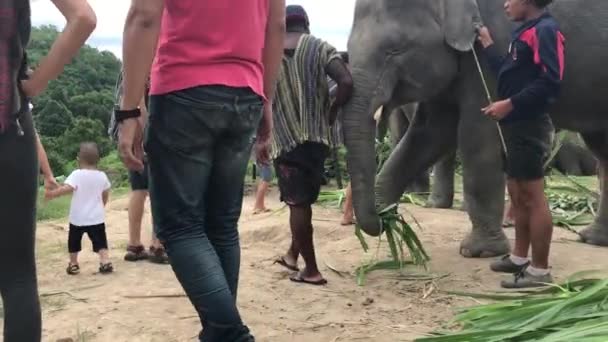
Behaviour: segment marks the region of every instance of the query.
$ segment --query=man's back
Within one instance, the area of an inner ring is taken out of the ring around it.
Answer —
[[[151,95],[158,95],[202,85],[219,84],[236,87],[249,87],[259,95],[263,95],[263,74],[264,70],[262,57],[266,28],[269,0],[224,0],[220,1],[200,0],[168,0],[165,4],[157,53],[152,70],[151,81]]]

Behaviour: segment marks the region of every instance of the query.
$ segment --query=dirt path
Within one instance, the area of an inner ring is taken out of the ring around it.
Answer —
[[[371,255],[364,255],[352,231],[339,225],[340,214],[337,210],[316,208],[314,213],[317,253],[320,266],[329,283],[327,287],[319,288],[291,283],[287,278],[289,274],[280,267],[272,264],[273,259],[287,248],[290,235],[287,226],[287,210],[256,216],[251,216],[252,197],[247,197],[241,222],[242,260],[239,305],[245,321],[252,329],[258,341],[377,341],[381,342],[408,341],[435,328],[450,319],[454,308],[477,303],[471,299],[450,296],[437,291],[424,298],[427,282],[390,280],[391,273],[381,272],[370,275],[365,286],[359,287],[351,276],[342,277],[330,270],[327,265],[342,271],[351,272]],[[51,222],[38,225],[38,257],[40,290],[43,297],[44,341],[56,341],[62,338],[72,338],[76,341],[194,341],[199,329],[198,319],[188,300],[182,297],[154,298],[127,298],[131,296],[181,295],[182,291],[169,266],[156,265],[146,262],[134,264],[122,261],[127,235],[126,199],[110,203],[107,222],[116,272],[107,276],[97,275],[97,258],[90,252],[90,244],[85,241],[81,261],[82,273],[75,277],[66,275],[64,270],[67,262],[65,222]],[[458,244],[470,226],[466,214],[459,211],[410,208],[426,230],[420,235],[433,260],[430,267],[430,272],[451,274],[435,283],[441,289],[458,289],[472,291],[495,291],[501,277],[488,271],[488,260],[468,260],[457,256]],[[606,267],[605,250],[568,241],[573,235],[558,229],[553,249],[554,273],[560,279],[576,271]],[[269,207],[280,208],[276,193],[269,195]]]

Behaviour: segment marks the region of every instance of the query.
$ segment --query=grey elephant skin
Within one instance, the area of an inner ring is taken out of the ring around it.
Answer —
[[[470,50],[476,39],[475,26],[481,22],[489,27],[499,48],[506,53],[512,29],[518,24],[509,22],[503,12],[503,0],[358,0],[348,46],[355,89],[352,99],[345,108],[344,127],[348,166],[352,181],[355,211],[359,224],[366,233],[375,236],[383,233],[377,210],[397,201],[408,184],[421,172],[428,169],[442,157],[460,149],[463,166],[465,200],[473,229],[460,244],[460,253],[466,257],[490,257],[509,253],[509,243],[501,227],[504,198],[505,179],[502,170],[501,146],[495,123],[481,114],[480,109],[488,103]],[[603,93],[608,87],[608,69],[603,64],[608,58],[608,0],[559,0],[549,9],[559,21],[566,40],[566,68],[561,98],[549,109],[556,127],[580,132],[588,146],[600,162],[601,184],[606,182],[608,163],[608,97]],[[380,106],[406,104],[419,101],[421,109],[376,179],[374,148],[375,124],[373,114]],[[592,244],[608,246],[608,189],[603,185],[599,211],[594,224],[582,231],[582,241]],[[495,80],[489,78],[489,89],[495,89]]]
[[[456,165],[456,153],[451,153],[443,157],[432,167],[433,173],[433,184],[431,188],[429,169],[417,175],[407,187],[405,193],[431,193],[425,207],[446,209],[453,207],[454,199],[454,180]],[[565,175],[580,176],[593,176],[598,174],[598,162],[592,152],[584,146],[584,142],[575,134],[568,131],[561,141],[559,149],[549,165],[549,169],[554,169]],[[418,107],[417,103],[412,103],[395,107],[383,106],[377,127],[376,139],[382,140],[390,130],[390,141],[394,148],[405,135],[416,114]],[[466,210],[466,203],[463,203],[460,209]]]

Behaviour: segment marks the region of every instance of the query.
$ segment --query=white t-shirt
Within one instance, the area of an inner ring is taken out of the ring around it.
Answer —
[[[107,176],[104,172],[97,170],[78,169],[71,173],[64,183],[74,188],[69,215],[70,223],[79,227],[98,225],[105,222],[105,216],[102,196],[103,192],[110,189],[111,185]]]

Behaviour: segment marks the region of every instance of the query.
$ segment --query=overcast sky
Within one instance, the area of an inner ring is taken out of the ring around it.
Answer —
[[[285,0],[289,4],[302,4],[309,14],[312,33],[320,38],[328,41],[340,50],[345,50],[349,32],[351,27],[355,0]],[[97,28],[87,43],[103,50],[109,50],[121,58],[122,32],[126,15],[130,4],[130,0],[89,0],[97,15],[98,21]],[[32,20],[34,25],[53,24],[61,29],[65,23],[64,19],[54,6],[50,0],[32,0]]]

